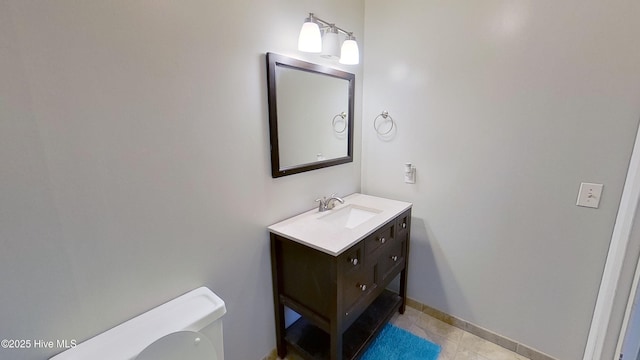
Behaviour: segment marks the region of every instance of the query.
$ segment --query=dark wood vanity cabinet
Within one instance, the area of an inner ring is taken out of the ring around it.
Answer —
[[[406,302],[407,269],[409,249],[411,212],[409,208],[337,256],[332,255],[276,234],[270,233],[277,348],[279,357],[283,359],[291,348],[304,359],[328,359],[332,360],[357,359],[363,354],[367,347],[396,311],[404,313]],[[302,316],[285,329],[285,306]],[[399,293],[385,289],[393,279],[400,275]]]

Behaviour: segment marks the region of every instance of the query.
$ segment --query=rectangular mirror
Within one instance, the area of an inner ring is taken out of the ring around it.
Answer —
[[[353,120],[355,75],[350,73],[272,53],[267,53],[267,75],[272,173],[272,177],[279,177],[345,163],[353,161]]]

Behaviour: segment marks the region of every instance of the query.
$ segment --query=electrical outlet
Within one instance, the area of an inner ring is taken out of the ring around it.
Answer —
[[[602,193],[603,188],[603,184],[587,183],[581,183],[576,205],[579,206],[594,208],[598,208]]]
[[[416,180],[416,168],[410,163],[405,163],[404,178],[404,182],[410,184],[415,184]]]

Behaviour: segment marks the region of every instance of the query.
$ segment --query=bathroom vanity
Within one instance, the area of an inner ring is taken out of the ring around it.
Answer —
[[[353,194],[344,198],[345,202],[331,210],[320,212],[315,209],[270,226],[271,255],[278,357],[284,358],[290,348],[305,359],[328,359],[332,360],[357,359],[364,353],[367,347],[396,311],[403,313],[406,305],[407,265],[409,250],[411,210],[413,204],[360,194]],[[302,316],[290,326],[285,327],[285,306]],[[385,289],[399,274],[400,280],[399,293]]]

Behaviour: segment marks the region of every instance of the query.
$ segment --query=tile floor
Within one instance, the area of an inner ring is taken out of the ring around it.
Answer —
[[[529,360],[529,358],[522,356],[456,327],[451,326],[422,312],[414,308],[407,306],[405,314],[401,315],[398,313],[391,319],[391,323],[396,326],[407,330],[418,336],[429,340],[441,346],[442,350],[438,360]],[[300,358],[291,353],[285,360],[298,360]],[[271,355],[264,359],[278,359],[274,351]]]
[[[411,307],[407,307],[404,315],[397,314],[392,318],[391,323],[398,327],[405,329],[416,335],[429,340],[441,346],[442,350],[438,360],[528,360],[528,358],[511,351],[458,328],[445,323]]]

